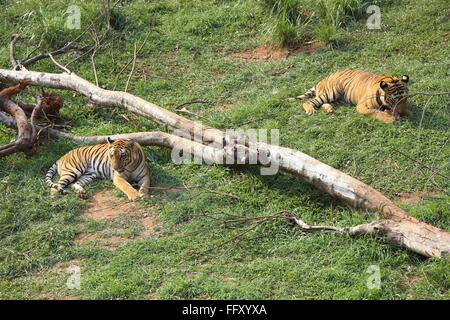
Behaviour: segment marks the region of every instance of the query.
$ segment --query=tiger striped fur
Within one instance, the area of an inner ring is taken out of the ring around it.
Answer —
[[[390,76],[370,73],[366,71],[358,70],[347,70],[336,72],[323,79],[315,86],[302,95],[296,98],[301,99],[314,98],[302,105],[307,114],[312,114],[322,107],[327,113],[334,113],[334,108],[330,103],[336,102],[342,100],[356,105],[356,109],[359,113],[374,119],[388,123],[392,123],[397,120],[400,116],[409,116],[412,114],[406,108],[406,102],[408,94],[408,89],[407,85],[409,78],[406,74],[400,79]]]
[[[136,142],[124,139],[114,141],[108,137],[107,143],[81,147],[70,151],[60,158],[56,163],[51,166],[46,175],[45,179],[48,185],[51,189],[51,194],[56,195],[63,192],[64,188],[70,184],[77,193],[84,197],[85,193],[84,186],[94,179],[111,179],[117,187],[127,195],[130,200],[134,200],[139,197],[143,197],[147,195],[150,184],[149,172],[144,153],[140,145]],[[57,172],[60,177],[57,183],[52,183],[52,178]],[[139,191],[135,190],[130,183],[136,184],[139,188]]]

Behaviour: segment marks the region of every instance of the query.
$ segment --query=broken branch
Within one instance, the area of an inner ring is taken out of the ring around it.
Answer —
[[[315,226],[310,226],[300,219],[288,212],[285,213],[288,220],[295,224],[304,232],[321,232],[325,231],[332,232],[336,232],[353,236],[366,235],[372,235],[384,238],[393,244],[400,247],[415,248],[415,251],[429,257],[443,257],[448,259],[450,255],[450,247],[443,240],[441,248],[434,245],[437,239],[433,236],[431,229],[427,234],[422,232],[422,229],[417,226],[418,223],[425,229],[428,225],[423,222],[415,222],[404,219],[400,220],[384,219],[365,224],[349,227]]]
[[[11,100],[4,96],[0,96],[0,110],[7,112],[15,118],[15,123],[17,124],[18,136],[17,140],[14,142],[1,147],[0,148],[0,157],[4,156],[9,155],[16,152],[22,151],[29,155],[33,153],[33,130],[31,126],[28,122],[24,111],[15,103]],[[5,119],[6,115],[2,115],[1,120]],[[14,123],[9,120],[8,123]]]

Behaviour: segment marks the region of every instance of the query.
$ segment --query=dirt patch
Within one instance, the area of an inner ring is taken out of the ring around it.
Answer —
[[[304,54],[312,54],[321,49],[325,48],[326,46],[324,43],[318,40],[313,40],[311,41],[305,42],[305,43],[289,51],[289,56],[294,56]]]
[[[128,218],[133,220],[142,225],[142,230],[138,236],[133,238],[141,238],[153,236],[156,234],[155,230],[156,220],[151,216],[148,213],[149,208],[147,208],[141,203],[137,202],[133,202],[115,197],[110,191],[104,191],[96,194],[92,197],[89,205],[84,215],[91,219],[99,221],[113,221],[124,215]],[[114,235],[106,238],[101,232],[86,232],[76,235],[74,242],[78,245],[83,245],[93,241],[97,242],[104,247],[112,247],[114,248],[131,239],[120,235]],[[109,231],[113,233],[117,230],[113,228],[108,228],[104,231]]]
[[[410,286],[414,283],[423,279],[423,277],[421,276],[416,275],[408,274],[405,279],[401,280],[401,283],[406,286]]]
[[[70,269],[74,267],[74,266],[79,267],[81,265],[79,260],[75,259],[73,260],[62,262],[57,263],[51,268],[51,272],[55,274],[70,274]]]
[[[287,58],[289,54],[289,50],[285,48],[279,48],[267,46],[261,46],[254,49],[241,52],[236,52],[231,54],[231,56],[237,59],[246,61],[249,60],[275,60]]]
[[[111,219],[117,218],[119,215],[128,213],[133,212],[136,208],[136,203],[135,203],[120,199],[111,194],[111,192],[105,191],[95,194],[91,199],[88,208],[85,213],[86,217],[96,220]]]
[[[103,246],[116,247],[120,246],[123,243],[131,239],[125,237],[119,236],[113,236],[111,237],[101,239],[102,244]]]
[[[78,234],[75,238],[74,242],[78,245],[83,245],[93,241],[98,242],[101,246],[114,248],[119,246],[123,243],[132,239],[137,239],[154,236],[158,233],[155,230],[157,223],[154,217],[149,214],[149,208],[138,202],[131,202],[127,200],[118,198],[113,195],[111,191],[104,191],[96,194],[91,198],[89,206],[84,215],[89,218],[94,220],[101,221],[113,222],[121,216],[125,216],[135,222],[141,225],[142,229],[139,235],[132,238],[125,237],[120,235],[114,235],[106,238],[101,232],[87,232]],[[103,231],[108,231],[112,233],[118,233],[114,227],[108,227]]]
[[[417,204],[421,202],[424,198],[436,196],[440,195],[440,193],[438,192],[414,192],[412,193],[408,193],[400,194],[398,198],[398,201],[403,204]]]
[[[140,234],[139,238],[148,237],[154,236],[156,233],[155,229],[156,223],[155,219],[152,217],[149,216],[139,219],[139,223],[141,224],[143,228]]]
[[[100,236],[98,233],[79,233],[75,238],[74,242],[78,245],[83,245],[91,241],[99,240]]]
[[[157,300],[156,298],[156,294],[154,293],[149,293],[148,295],[147,293],[146,299],[149,300]]]
[[[277,60],[284,59],[288,57],[303,54],[311,54],[315,52],[320,49],[324,48],[325,46],[322,42],[315,40],[309,41],[301,45],[294,48],[287,48],[275,47],[264,45],[253,49],[240,52],[236,52],[229,54],[233,57],[239,60],[245,61],[254,60],[258,61]]]

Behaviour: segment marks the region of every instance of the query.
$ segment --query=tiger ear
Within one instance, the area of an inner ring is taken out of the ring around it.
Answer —
[[[408,83],[409,79],[409,76],[407,75],[403,75],[401,81],[402,79],[402,82]]]
[[[129,138],[127,145],[127,147],[132,147],[134,144],[135,143],[134,140],[130,139]]]
[[[389,86],[388,85],[385,81],[381,81],[380,83],[380,87],[381,89],[385,89]]]
[[[106,139],[108,144],[111,144],[115,141],[110,137],[108,136]]]

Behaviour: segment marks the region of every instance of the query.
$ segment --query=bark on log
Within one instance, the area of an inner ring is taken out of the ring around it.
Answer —
[[[209,163],[214,164],[223,164],[226,157],[232,155],[235,151],[229,148],[217,149],[185,138],[159,131],[147,132],[137,132],[133,133],[95,136],[80,136],[58,130],[48,127],[43,127],[36,124],[36,130],[47,133],[51,137],[68,139],[81,144],[94,144],[105,143],[107,137],[114,139],[131,139],[139,143],[144,146],[160,146],[169,148],[173,150],[181,150],[190,152],[194,156],[200,159],[202,158]],[[0,122],[11,128],[16,128],[17,125],[14,119],[4,114],[0,113]]]
[[[421,222],[414,222],[410,220],[404,219],[397,220],[389,219],[378,220],[370,223],[344,228],[329,226],[310,226],[298,218],[291,214],[286,214],[287,218],[299,227],[303,232],[336,232],[346,234],[353,236],[366,235],[372,235],[386,239],[393,244],[400,247],[415,248],[416,252],[428,257],[438,257],[449,258],[450,251],[448,245],[440,239],[441,234],[435,232],[435,230],[426,230],[431,226]],[[441,243],[443,246],[436,246],[436,243]]]
[[[449,257],[450,247],[450,233],[419,221],[397,206],[380,192],[340,171],[333,168],[301,152],[287,148],[251,141],[246,137],[238,134],[228,135],[217,129],[209,127],[182,117],[145,100],[125,92],[109,91],[98,87],[72,73],[55,74],[29,71],[15,71],[0,69],[0,81],[7,82],[15,82],[26,79],[30,85],[75,91],[87,97],[96,104],[107,106],[121,106],[132,112],[146,117],[175,129],[182,129],[192,137],[202,138],[201,143],[208,144],[214,143],[214,147],[232,145],[239,140],[240,147],[231,150],[244,149],[244,160],[248,160],[253,154],[266,155],[270,163],[276,163],[284,171],[289,172],[304,179],[320,189],[356,208],[361,208],[371,212],[379,211],[384,219],[395,221],[398,225],[387,229],[396,231],[382,231],[383,235],[397,234],[395,243],[399,243],[413,251],[428,257]],[[387,230],[380,227],[379,230]]]
[[[0,96],[0,109],[8,113],[13,116],[17,120],[13,122],[17,125],[18,133],[18,137],[16,141],[7,145],[0,147],[0,157],[4,156],[9,155],[16,152],[22,151],[29,155],[33,154],[33,145],[34,141],[33,136],[33,130],[32,126],[28,123],[27,118],[24,111],[15,103],[11,100],[5,97]],[[6,119],[7,115],[2,115],[1,120]],[[9,124],[13,121],[8,120]]]

